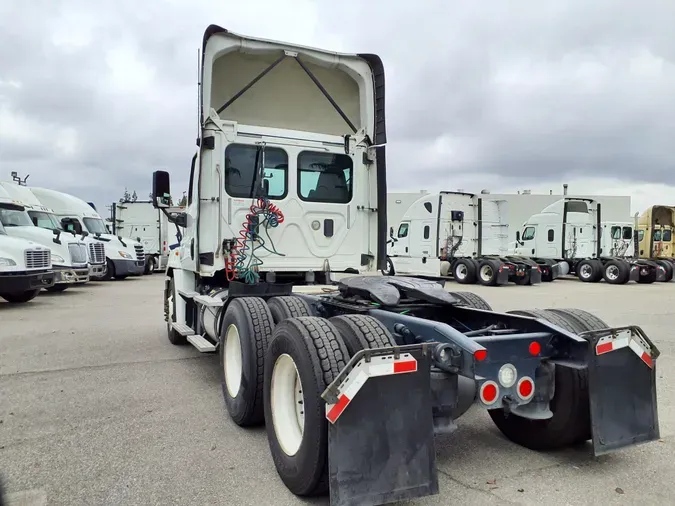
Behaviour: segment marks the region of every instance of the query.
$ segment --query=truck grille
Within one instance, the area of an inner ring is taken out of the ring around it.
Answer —
[[[47,249],[42,250],[25,250],[25,261],[27,269],[48,269],[51,265],[51,251]]]
[[[145,261],[145,256],[143,248],[143,246],[137,243],[134,247],[136,252],[137,260],[141,261]]]
[[[86,264],[88,260],[87,257],[87,247],[83,244],[72,244],[72,243],[68,245],[69,252],[71,256],[73,264]]]
[[[101,264],[105,263],[105,246],[101,243],[89,243],[89,260],[91,264]]]

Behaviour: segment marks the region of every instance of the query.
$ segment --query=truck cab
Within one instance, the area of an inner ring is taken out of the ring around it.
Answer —
[[[511,244],[511,252],[515,255],[559,259],[596,257],[598,253],[597,234],[597,208],[594,202],[582,200],[570,200],[562,199],[544,208],[540,213],[533,215],[523,224],[521,230],[516,233],[516,242]]]
[[[384,157],[377,157],[384,149],[384,111],[376,118],[374,105],[377,65],[369,55],[349,56],[306,48],[240,36],[216,28],[204,39],[198,149],[191,162],[185,233],[179,247],[180,264],[192,284],[195,277],[213,278],[225,274],[226,278],[239,280],[280,279],[314,283],[327,282],[331,272],[375,271],[384,260],[386,237],[386,188],[377,185],[384,172]],[[156,196],[169,192],[168,173],[155,180]],[[257,227],[264,242],[252,246],[245,244],[249,229]]]
[[[22,203],[35,226],[50,230],[64,230],[59,219],[53,211],[48,207],[42,205],[29,188],[13,182],[0,182],[0,186],[14,199]],[[87,247],[88,258],[90,271],[90,279],[100,279],[104,277],[106,272],[105,252],[103,246],[100,242],[95,240],[86,232],[80,235],[80,239]],[[71,231],[71,235],[77,237],[75,232]]]
[[[51,287],[54,283],[54,274],[52,270],[50,249],[35,242],[9,236],[0,221],[0,297],[11,303],[25,303],[36,297],[42,289]]]
[[[651,259],[673,259],[675,249],[673,231],[675,227],[675,208],[670,206],[656,205],[647,209],[638,219],[638,235],[639,247],[638,249],[640,258]]]
[[[89,269],[87,247],[82,241],[70,234],[56,228],[49,230],[35,226],[22,201],[11,198],[4,188],[0,187],[0,220],[8,236],[32,241],[50,249],[51,253],[52,268],[54,272],[54,285],[46,289],[50,291],[64,291],[71,285],[89,282]]]
[[[106,271],[103,279],[123,279],[131,275],[138,276],[143,274],[145,267],[145,256],[142,245],[135,240],[125,239],[109,234],[104,221],[93,207],[84,201],[71,195],[53,190],[35,187],[29,189],[42,205],[53,210],[64,230],[80,235],[85,231],[93,241],[104,246],[106,261]]]
[[[634,226],[631,222],[602,222],[600,238],[601,238],[601,254],[616,257],[635,257]]]

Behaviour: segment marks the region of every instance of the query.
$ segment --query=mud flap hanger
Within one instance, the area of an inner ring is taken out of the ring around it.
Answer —
[[[588,371],[591,432],[594,455],[598,456],[632,445],[655,440],[660,437],[656,393],[656,359],[660,353],[639,326],[627,326],[586,332],[581,334],[590,344],[587,363]]]

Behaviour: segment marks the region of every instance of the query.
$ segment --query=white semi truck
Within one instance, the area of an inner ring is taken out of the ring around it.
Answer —
[[[659,438],[655,365],[659,352],[639,326],[612,328],[585,310],[556,308],[495,313],[485,300],[469,292],[446,292],[438,282],[406,277],[370,275],[385,267],[387,234],[385,79],[382,60],[375,54],[343,54],[243,36],[212,25],[204,32],[201,61],[198,149],[191,163],[187,210],[170,217],[186,231],[167,268],[164,301],[168,340],[175,345],[193,344],[200,352],[218,352],[223,399],[232,420],[243,427],[265,423],[272,458],[280,478],[292,493],[302,496],[330,493],[331,506],[381,504],[439,493],[433,435],[455,431],[457,419],[474,403],[485,409],[505,437],[534,450],[554,449],[591,439],[595,456]],[[171,205],[169,173],[157,170],[153,176],[153,201],[162,210]],[[331,272],[355,274],[332,284]]]
[[[487,200],[478,195],[460,192],[426,193],[411,204],[399,223],[390,228],[390,238],[387,262],[387,267],[383,273],[418,276],[435,277],[451,275],[460,284],[502,285],[511,281],[522,285],[554,280],[560,273],[556,262],[537,263],[525,258],[513,258],[508,256],[508,203],[503,200]]]
[[[109,234],[104,221],[93,207],[86,202],[72,195],[44,188],[30,187],[31,192],[37,197],[41,204],[53,210],[65,230],[74,232],[79,235],[84,231],[94,240],[102,243],[105,249],[106,263],[106,271],[104,279],[123,279],[129,276],[139,276],[143,274],[145,267],[145,258],[143,246],[136,241]]]
[[[88,260],[87,246],[78,238],[62,230],[55,228],[51,230],[35,226],[22,201],[12,198],[0,185],[0,220],[7,234],[11,237],[19,238],[35,242],[51,250],[51,260],[55,278],[53,286],[45,287],[49,292],[60,292],[75,284],[88,283],[90,270]]]
[[[51,250],[34,242],[9,236],[0,221],[0,297],[11,303],[25,303],[35,298],[43,288],[48,288],[54,285],[54,274],[51,263]]]
[[[634,258],[626,255],[627,250],[619,251],[625,246],[610,239],[613,234],[624,234],[623,225],[610,223],[603,224],[600,204],[593,199],[563,198],[530,217],[523,225],[522,230],[516,233],[516,241],[510,245],[510,253],[515,256],[532,259],[537,262],[554,261],[564,266],[563,274],[572,273],[585,282],[597,282],[604,278],[606,282],[613,284],[624,284],[631,280],[641,283],[652,283],[656,281],[665,281],[667,277],[666,268],[658,262]],[[603,232],[609,228],[609,235]]]
[[[171,246],[177,242],[180,236],[180,232],[175,233],[172,238],[171,231],[172,227],[166,214],[159,211],[151,201],[126,201],[112,203],[110,222],[112,226],[112,233],[127,239],[135,240],[143,245],[146,259],[145,274],[151,274],[157,269],[162,271],[166,270]],[[175,208],[177,212],[183,210],[179,208]]]
[[[57,229],[64,230],[59,219],[55,214],[52,209],[42,205],[30,189],[26,187],[13,182],[4,182],[0,181],[0,185],[7,193],[12,198],[23,205],[35,226],[51,230]],[[80,239],[84,242],[87,247],[90,275],[90,280],[96,280],[104,278],[106,273],[106,262],[104,246],[101,242],[92,238],[88,233],[85,232],[80,235]],[[72,236],[77,236],[74,232],[70,232]]]

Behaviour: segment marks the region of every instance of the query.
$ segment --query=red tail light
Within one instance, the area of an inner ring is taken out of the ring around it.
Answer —
[[[529,348],[529,353],[534,356],[538,355],[541,351],[541,347],[539,343],[535,341],[534,341],[530,343]]]
[[[483,349],[481,350],[476,350],[478,351],[474,352],[474,356],[475,360],[480,361],[482,361],[486,359],[487,357],[487,350]]]
[[[528,377],[522,377],[518,382],[517,389],[518,387],[518,394],[523,400],[527,400],[531,398],[534,394],[534,383],[532,379]]]
[[[493,404],[497,400],[499,393],[499,388],[497,384],[493,381],[487,381],[482,384],[480,391],[480,398],[483,403],[487,405]]]

